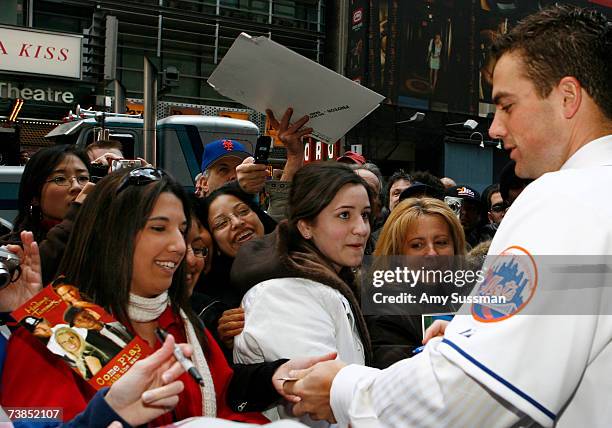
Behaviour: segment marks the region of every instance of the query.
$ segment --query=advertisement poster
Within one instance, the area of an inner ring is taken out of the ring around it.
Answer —
[[[612,0],[578,0],[558,2],[551,0],[426,0],[421,1],[370,0],[370,19],[368,39],[368,61],[369,87],[387,97],[387,103],[419,110],[428,110],[486,116],[494,111],[491,98],[493,59],[489,53],[489,48],[496,38],[508,32],[520,19],[543,8],[559,3],[595,8],[608,16],[612,16]]]
[[[75,286],[65,283],[61,277],[13,312],[12,316],[46,346],[48,350],[56,355],[97,390],[111,385],[121,377],[137,361],[153,352],[145,341],[129,332],[122,324],[118,322],[102,308],[83,296]]]
[[[349,24],[347,61],[346,66],[346,77],[354,81],[363,85],[368,84],[366,77],[367,65],[367,40],[369,16],[369,4],[368,0],[351,0],[349,8]]]

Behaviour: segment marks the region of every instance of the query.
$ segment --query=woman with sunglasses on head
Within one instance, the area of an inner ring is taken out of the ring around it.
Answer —
[[[352,363],[363,364],[370,361],[371,348],[365,322],[359,306],[353,270],[361,265],[370,230],[370,222],[373,194],[363,179],[349,167],[338,162],[307,164],[296,173],[290,195],[289,219],[280,223],[275,232],[260,239],[255,239],[240,248],[232,269],[232,284],[242,290],[248,290],[242,302],[245,313],[244,331],[234,338],[234,361],[242,363],[273,361],[281,356],[316,355],[334,352],[343,360],[347,359]],[[303,422],[318,427],[317,422],[305,418]],[[279,415],[286,416],[284,409],[279,408]]]
[[[83,205],[75,223],[60,269],[67,279],[145,341],[155,350],[160,347],[155,334],[156,327],[163,328],[174,336],[178,342],[189,342],[193,348],[192,361],[205,380],[201,386],[187,375],[181,376],[185,390],[179,394],[179,402],[172,414],[165,414],[154,421],[155,426],[194,416],[212,416],[246,422],[263,423],[267,420],[259,413],[238,413],[227,405],[238,392],[232,390],[233,373],[216,343],[200,326],[199,321],[189,306],[183,259],[187,251],[185,237],[189,231],[189,207],[187,198],[181,186],[161,171],[150,167],[110,175],[98,183]],[[23,329],[17,329],[9,340],[0,401],[3,406],[57,406],[63,408],[63,417],[68,420],[84,409],[96,392]],[[260,387],[269,393],[276,390],[269,375],[267,384]],[[276,366],[267,369],[270,375],[284,362],[280,361]]]
[[[210,272],[202,278],[200,285],[195,290],[201,292],[214,299],[201,316],[207,323],[207,327],[216,333],[216,337],[224,346],[228,361],[232,362],[231,351],[233,344],[233,337],[241,332],[244,321],[244,316],[240,303],[245,291],[231,288],[229,274],[237,252],[240,247],[253,239],[260,238],[274,230],[277,223],[257,206],[253,199],[253,196],[244,192],[236,182],[231,182],[212,192],[204,201],[200,218],[211,233],[216,251],[213,257],[213,264]]]
[[[89,184],[90,176],[88,168],[89,161],[85,153],[69,145],[61,145],[41,149],[32,156],[26,165],[20,183],[18,202],[18,214],[14,221],[13,232],[1,238],[6,242],[20,243],[20,232],[31,231],[35,241],[39,243],[42,265],[43,283],[46,284],[52,280],[60,261],[74,221],[79,209],[87,194],[93,188],[93,184]]]

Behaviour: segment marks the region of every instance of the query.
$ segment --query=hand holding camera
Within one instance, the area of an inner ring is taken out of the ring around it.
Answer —
[[[110,173],[124,169],[133,169],[141,167],[151,166],[147,161],[141,158],[135,159],[124,159],[113,153],[106,153],[92,161],[90,167],[91,175],[90,182],[95,183]]]
[[[21,231],[21,237],[23,248],[17,245],[8,245],[4,248],[0,248],[0,269],[4,272],[0,272],[0,282],[3,277],[6,281],[0,289],[0,312],[9,312],[17,308],[31,298],[41,290],[43,286],[42,282],[41,265],[38,245],[34,240],[33,233],[26,231]],[[21,272],[19,275],[16,271],[19,266]]]
[[[117,159],[112,161],[111,166],[111,172],[113,172],[124,169],[133,169],[146,166],[148,164],[142,159]]]

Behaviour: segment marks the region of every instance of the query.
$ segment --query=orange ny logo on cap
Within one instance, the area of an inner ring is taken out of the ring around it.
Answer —
[[[224,149],[228,151],[232,151],[234,149],[233,142],[230,140],[224,140],[222,144]]]

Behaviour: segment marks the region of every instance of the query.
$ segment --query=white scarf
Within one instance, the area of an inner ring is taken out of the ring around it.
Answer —
[[[202,397],[202,415],[208,417],[216,417],[216,396],[212,376],[201,346],[200,345],[194,328],[184,311],[181,308],[180,315],[184,324],[187,341],[192,346],[193,350],[192,361],[204,379],[204,386],[200,386]],[[138,322],[150,322],[160,317],[170,303],[169,294],[166,292],[154,298],[146,298],[130,293],[128,309],[128,315],[131,320]]]

